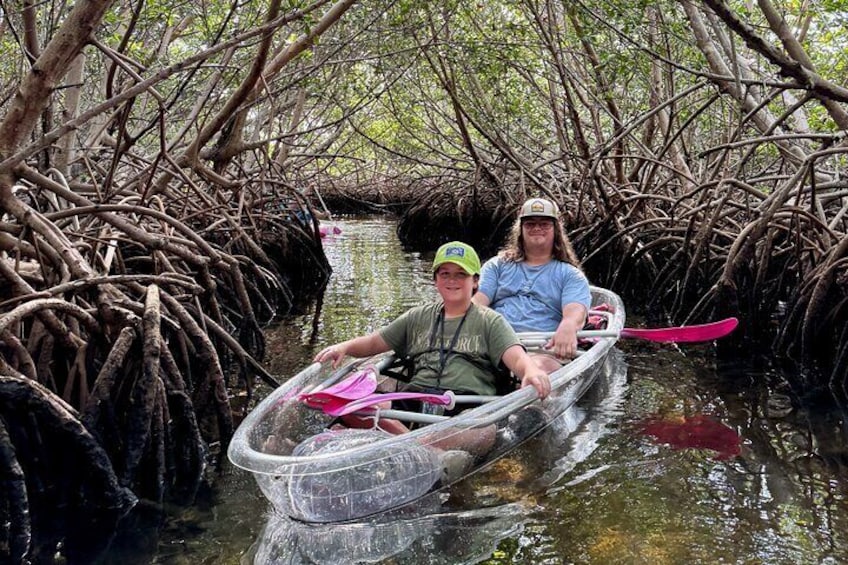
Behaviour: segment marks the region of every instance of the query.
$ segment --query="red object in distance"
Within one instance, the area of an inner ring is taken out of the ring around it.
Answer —
[[[342,230],[337,226],[328,226],[320,225],[319,228],[319,233],[321,238],[324,238],[328,236],[340,234]]]

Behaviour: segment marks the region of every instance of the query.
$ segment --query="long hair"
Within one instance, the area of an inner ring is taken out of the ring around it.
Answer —
[[[568,263],[578,268],[582,269],[580,261],[577,256],[566,233],[563,225],[561,219],[557,218],[554,222],[554,237],[552,253],[554,259]],[[507,243],[498,255],[506,261],[517,262],[523,261],[526,257],[522,229],[522,218],[517,218],[512,227]]]

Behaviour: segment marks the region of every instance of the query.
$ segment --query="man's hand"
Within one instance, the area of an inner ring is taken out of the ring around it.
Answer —
[[[559,359],[571,359],[576,356],[577,346],[577,329],[574,325],[564,319],[558,327],[554,334],[544,347]]]
[[[563,316],[561,321],[550,340],[545,344],[545,348],[555,355],[560,360],[576,358],[578,344],[577,333],[584,325],[587,313],[586,309],[582,304],[574,303],[569,303],[563,307]]]

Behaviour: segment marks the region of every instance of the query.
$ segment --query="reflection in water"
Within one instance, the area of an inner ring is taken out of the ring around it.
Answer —
[[[715,452],[715,458],[719,460],[728,459],[739,455],[741,450],[741,437],[732,429],[713,417],[703,414],[673,416],[649,416],[636,424],[637,429],[643,434],[653,437],[657,442],[667,444],[676,449],[705,449]]]
[[[628,348],[629,391],[623,406],[626,416],[622,430],[607,437],[587,461],[574,468],[575,477],[551,491],[540,519],[544,524],[536,544],[510,555],[510,561],[530,561],[556,552],[564,562],[765,563],[801,563],[846,562],[846,483],[845,472],[819,463],[818,453],[825,445],[816,445],[812,437],[800,433],[800,422],[768,416],[769,378],[752,383],[743,378],[717,385],[717,374],[709,369],[710,359],[692,348],[684,356],[670,349],[653,347],[647,351]],[[678,450],[636,432],[636,423],[658,413],[713,414],[743,438],[738,456],[718,461],[712,452],[692,449]]]
[[[627,391],[627,365],[621,350],[614,350],[608,361],[613,367],[607,378],[599,379],[587,393],[582,402],[566,413],[567,418],[556,421],[554,425],[573,426],[567,433],[559,432],[554,428],[551,438],[560,439],[561,443],[553,442],[546,447],[545,452],[557,454],[558,458],[540,478],[540,482],[546,486],[549,494],[561,489],[560,480],[572,472],[575,467],[589,457],[607,435],[616,431],[615,424],[624,416],[623,405]]]
[[[431,508],[421,508],[416,517],[405,517],[394,515],[363,523],[326,525],[306,524],[277,515],[271,516],[247,561],[257,564],[293,564],[340,565],[378,562],[391,558],[392,563],[433,564],[475,563],[491,555],[498,541],[519,531],[529,509],[519,503],[462,512],[431,513],[439,510],[437,501]]]
[[[325,291],[316,301],[301,305],[302,313],[288,317],[266,332],[267,343],[264,364],[271,373],[285,378],[298,372],[313,355],[325,345],[335,343],[377,330],[411,307],[432,300],[437,296],[430,274],[430,260],[415,253],[404,253],[394,232],[394,224],[381,218],[375,219],[337,220],[333,223],[342,231],[330,240],[325,240],[324,249],[333,272]]]

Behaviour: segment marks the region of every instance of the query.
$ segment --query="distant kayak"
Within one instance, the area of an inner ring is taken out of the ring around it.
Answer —
[[[339,227],[334,225],[332,226],[320,225],[319,228],[319,233],[321,238],[326,238],[327,236],[338,235],[343,231]]]

